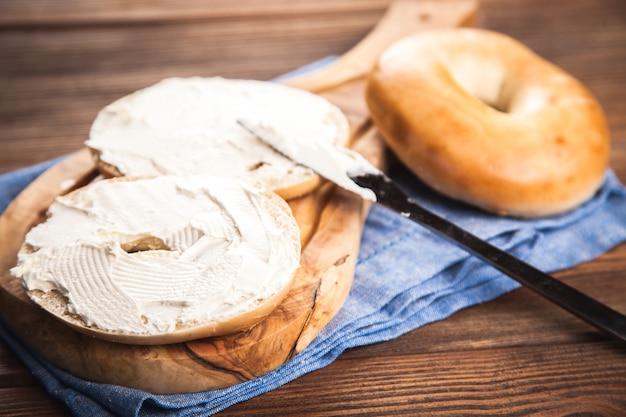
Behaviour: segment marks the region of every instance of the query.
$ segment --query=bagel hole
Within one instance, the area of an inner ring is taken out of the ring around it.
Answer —
[[[129,253],[133,253],[146,251],[159,250],[166,250],[168,251],[172,249],[161,239],[157,237],[153,236],[147,236],[130,242],[122,243],[121,247],[125,252]]]
[[[487,105],[496,110],[505,113],[512,113],[512,99],[514,96],[516,88],[517,90],[516,84],[512,82],[509,79],[503,78],[499,84],[496,95],[491,98],[492,99],[483,100]]]
[[[481,101],[493,109],[498,111],[500,112],[507,113],[509,112],[507,106],[508,108],[507,104],[500,101],[492,102],[484,100],[481,99]]]
[[[485,90],[486,89],[467,88],[467,91],[483,103],[493,109],[503,113],[510,113],[510,102],[506,88],[506,83],[503,81],[500,85],[494,88]]]
[[[457,57],[447,56],[444,62],[452,77],[460,89],[473,96],[484,104],[497,111],[504,113],[510,113],[511,99],[515,88],[515,84],[510,82],[505,75],[505,69],[500,63],[493,61],[479,61],[466,54]]]

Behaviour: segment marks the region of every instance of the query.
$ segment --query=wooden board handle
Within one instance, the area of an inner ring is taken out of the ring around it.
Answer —
[[[331,89],[335,87],[365,76],[371,68],[379,54],[393,42],[418,31],[430,29],[470,26],[475,22],[479,5],[477,0],[414,1],[408,0],[400,0],[391,3],[384,15],[373,30],[355,46],[332,64],[318,71],[287,82],[288,85],[318,93]]]

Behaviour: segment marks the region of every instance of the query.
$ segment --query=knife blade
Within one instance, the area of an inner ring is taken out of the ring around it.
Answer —
[[[606,334],[626,343],[626,316],[499,248],[476,236],[424,207],[408,197],[393,181],[361,155],[353,150],[325,143],[295,138],[284,138],[270,127],[260,122],[254,122],[247,120],[237,120],[240,125],[282,154],[296,162],[313,170],[323,177],[352,192],[386,207],[417,223],[478,258],[543,297]]]

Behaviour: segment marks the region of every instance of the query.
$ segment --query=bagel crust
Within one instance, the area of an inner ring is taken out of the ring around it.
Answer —
[[[542,58],[517,41],[505,35],[481,29],[453,29],[419,33],[400,40],[383,52],[369,74],[366,87],[366,101],[373,119],[388,144],[400,161],[431,187],[448,196],[499,214],[521,217],[536,217],[560,214],[581,204],[593,196],[603,181],[610,157],[610,134],[602,108],[594,97],[578,80]]]

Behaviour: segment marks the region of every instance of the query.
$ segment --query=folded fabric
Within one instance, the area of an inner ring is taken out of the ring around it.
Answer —
[[[224,389],[198,393],[171,395],[153,395],[142,391],[82,380],[52,365],[19,341],[5,323],[0,323],[0,336],[17,354],[50,394],[66,404],[76,416],[208,415],[278,387],[302,375],[330,364],[347,348],[386,341],[431,322],[443,319],[463,308],[490,300],[518,287],[517,283],[405,218],[375,204],[369,213],[364,230],[353,287],[343,307],[308,348],[276,370],[256,379]],[[560,270],[594,258],[614,246],[626,240],[626,191],[612,172],[608,172],[603,186],[594,198],[579,208],[561,216],[536,220],[524,220],[493,216],[435,194],[404,169],[400,168],[391,175],[414,199],[477,235],[546,271]],[[4,208],[16,193],[53,162],[0,176],[0,207]]]

